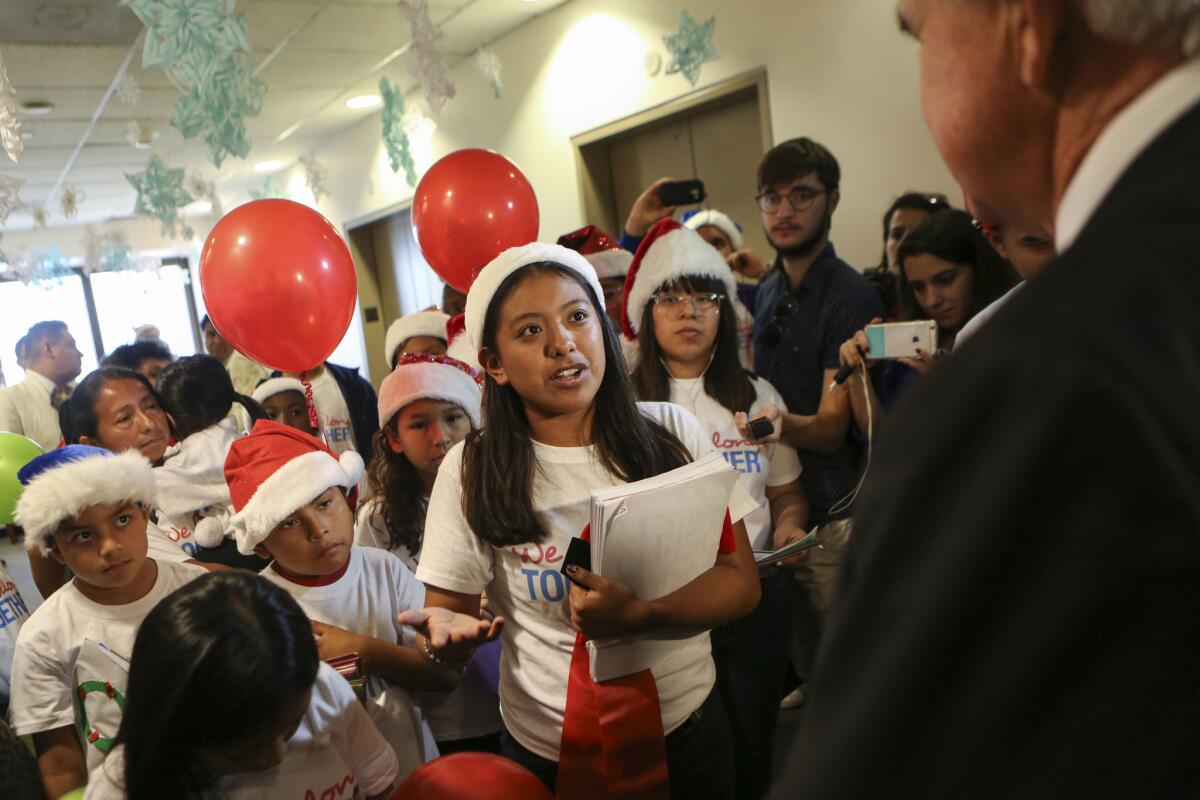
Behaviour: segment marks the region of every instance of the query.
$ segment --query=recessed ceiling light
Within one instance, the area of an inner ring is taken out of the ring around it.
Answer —
[[[381,99],[379,95],[371,94],[352,97],[345,101],[345,107],[352,109],[363,109],[373,107],[381,103]]]
[[[19,109],[22,114],[29,116],[39,116],[46,115],[52,112],[55,106],[52,102],[45,100],[30,100],[19,103]]]
[[[255,164],[253,169],[257,172],[269,172],[278,170],[283,166],[282,162],[277,160],[267,160]]]
[[[30,131],[22,131],[20,135],[21,140],[26,142],[31,141],[35,138],[34,132]]]

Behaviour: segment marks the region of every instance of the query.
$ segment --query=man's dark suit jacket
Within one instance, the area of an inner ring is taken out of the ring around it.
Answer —
[[[1119,179],[1071,248],[1011,300],[971,341],[912,390],[888,420],[859,503],[833,618],[819,652],[807,707],[776,798],[1200,797],[1200,331],[1200,109],[1197,105],[1166,129]]]

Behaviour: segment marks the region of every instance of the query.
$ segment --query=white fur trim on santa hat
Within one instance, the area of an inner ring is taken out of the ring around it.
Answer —
[[[482,368],[478,361],[478,351],[473,345],[468,335],[464,332],[449,343],[447,350],[447,356],[461,361],[482,374]]]
[[[583,255],[594,267],[598,276],[601,280],[615,278],[623,278],[627,275],[629,267],[633,259],[633,254],[622,248],[616,248]]]
[[[726,234],[734,250],[741,250],[744,241],[742,232],[732,218],[720,211],[713,209],[699,210],[685,221],[684,225],[692,230],[697,230],[701,227],[708,226],[716,227]]]
[[[653,241],[642,255],[632,282],[627,291],[626,306],[629,323],[635,334],[639,331],[645,307],[654,293],[663,285],[687,276],[711,277],[723,282],[726,294],[732,303],[737,297],[737,283],[731,270],[719,253],[693,230],[683,227],[678,227],[663,234]]]
[[[297,378],[280,377],[266,379],[255,388],[251,396],[254,401],[261,404],[275,395],[288,391],[296,391],[303,395],[305,394],[304,386]]]
[[[604,294],[594,267],[578,252],[556,244],[534,242],[506,250],[497,256],[483,268],[475,279],[468,293],[465,312],[466,334],[477,351],[481,347],[484,322],[493,297],[500,286],[511,274],[528,265],[541,262],[552,262],[563,266],[579,274],[592,289],[603,313]]]
[[[280,522],[333,486],[349,489],[357,485],[364,471],[364,463],[360,455],[353,451],[347,451],[335,460],[328,452],[313,450],[291,459],[258,485],[250,499],[231,519],[239,552],[245,555],[252,555],[257,544],[261,544]]]
[[[468,415],[474,428],[480,428],[480,409],[482,397],[479,387],[473,378],[457,367],[447,364],[427,362],[401,364],[382,381],[378,399],[379,424],[382,429],[401,409],[418,400],[429,399],[444,401],[456,404]]]
[[[15,508],[14,521],[25,529],[28,550],[37,550],[44,555],[49,554],[53,542],[52,535],[62,521],[75,516],[90,506],[125,501],[136,501],[150,506],[154,504],[156,484],[154,472],[148,460],[135,449],[114,455],[98,455],[63,463],[39,474],[24,487]]]
[[[446,326],[450,316],[440,311],[422,311],[406,315],[394,321],[388,329],[385,338],[385,356],[389,367],[394,361],[397,350],[408,340],[417,336],[426,336],[446,340]]]

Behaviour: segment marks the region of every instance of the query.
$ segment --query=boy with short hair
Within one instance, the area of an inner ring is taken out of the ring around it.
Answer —
[[[287,377],[277,377],[264,380],[256,387],[251,398],[259,403],[267,413],[269,419],[294,428],[315,437],[320,438],[319,429],[313,424],[309,415],[304,386],[298,379]]]
[[[24,488],[15,510],[16,521],[26,530],[28,550],[37,550],[70,568],[76,577],[49,597],[21,627],[13,665],[11,718],[16,735],[32,735],[46,792],[52,800],[86,783],[89,771],[103,761],[119,725],[130,654],[141,621],[160,599],[206,571],[189,563],[159,562],[147,557],[147,512],[155,498],[155,476],[148,460],[135,450],[119,454],[86,445],[69,445],[33,459],[17,475]]]
[[[424,606],[424,587],[396,555],[382,549],[353,547],[355,489],[363,471],[362,458],[352,450],[337,456],[320,441],[291,427],[270,421],[258,421],[250,435],[233,443],[224,468],[236,514],[233,523],[239,551],[274,559],[261,575],[291,593],[314,622],[320,656],[326,659],[357,652],[366,682],[368,714],[396,752],[402,777],[438,754],[431,732],[408,690],[453,688],[457,675],[424,657],[410,644],[416,637],[396,622],[399,612]]]

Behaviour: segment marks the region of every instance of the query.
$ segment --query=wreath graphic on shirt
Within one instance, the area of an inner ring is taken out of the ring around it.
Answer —
[[[85,740],[102,752],[107,754],[111,748],[114,742],[113,736],[105,736],[91,726],[86,707],[86,698],[93,693],[102,693],[109,699],[115,702],[119,710],[123,713],[125,699],[125,695],[114,687],[107,681],[89,680],[81,683],[76,692],[78,714],[77,718],[80,731]]]

